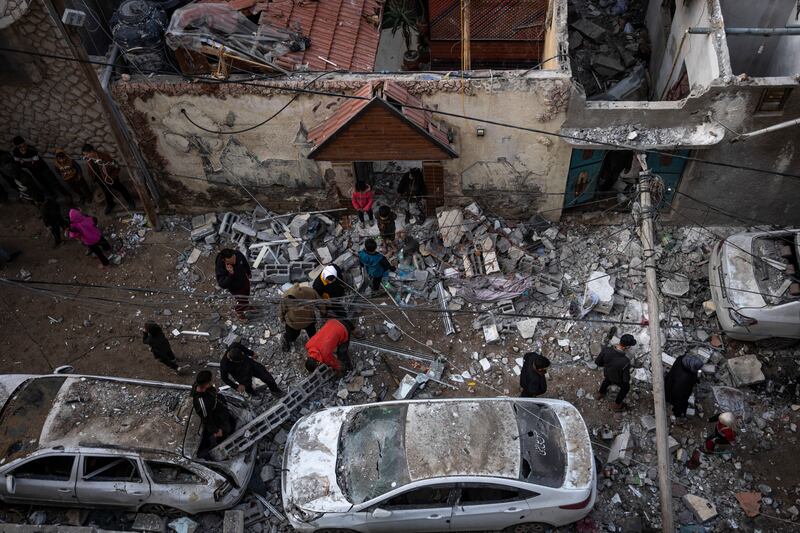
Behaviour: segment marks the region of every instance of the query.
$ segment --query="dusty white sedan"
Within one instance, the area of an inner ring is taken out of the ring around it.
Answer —
[[[542,531],[579,520],[591,511],[596,495],[596,474],[588,431],[578,410],[568,402],[546,399],[489,398],[403,401],[330,408],[308,415],[297,422],[287,438],[282,479],[284,508],[294,529],[301,531],[345,530],[362,532],[502,530],[512,532]]]
[[[717,318],[723,331],[731,338],[752,341],[773,338],[781,338],[791,343],[800,338],[800,277],[798,273],[800,269],[800,229],[778,231],[738,233],[718,242],[713,250],[709,263],[709,278],[711,294],[716,307]]]

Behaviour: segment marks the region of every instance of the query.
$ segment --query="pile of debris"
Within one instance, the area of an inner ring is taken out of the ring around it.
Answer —
[[[569,0],[569,17],[570,25],[569,42],[570,58],[573,74],[583,87],[587,98],[593,100],[649,100],[649,94],[647,66],[649,61],[650,47],[648,33],[645,23],[647,3],[637,0]]]

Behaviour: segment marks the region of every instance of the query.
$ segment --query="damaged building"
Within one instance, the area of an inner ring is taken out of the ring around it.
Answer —
[[[798,118],[798,101],[797,3],[789,0],[744,8],[724,0],[648,1],[638,0],[526,0],[501,8],[490,0],[473,1],[465,18],[458,3],[434,0],[420,3],[323,0],[312,2],[238,0],[154,6],[142,0],[128,0],[107,20],[113,46],[92,51],[95,55],[113,58],[118,66],[109,86],[151,175],[150,189],[164,209],[186,211],[245,204],[254,195],[272,210],[294,210],[320,206],[349,207],[349,193],[358,179],[381,188],[393,187],[409,169],[420,169],[427,187],[429,215],[439,206],[477,202],[498,215],[519,220],[537,212],[555,221],[566,211],[625,209],[639,169],[631,152],[648,150],[647,163],[665,186],[660,200],[664,216],[678,223],[733,221],[705,204],[755,220],[781,224],[798,222],[790,201],[800,190],[800,183],[788,176],[800,157],[790,135],[759,130]],[[38,123],[8,122],[1,127],[6,142],[18,133],[29,134],[46,151],[74,141],[71,136],[104,130],[105,116],[83,113],[94,121],[48,137],[37,136]],[[2,90],[19,95],[23,89],[5,85]],[[764,192],[756,199],[748,192],[755,187]],[[755,19],[762,28],[741,28]]]

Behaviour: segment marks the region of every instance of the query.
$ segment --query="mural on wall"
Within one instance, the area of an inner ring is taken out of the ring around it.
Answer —
[[[305,157],[308,150],[303,126],[299,124],[293,145],[298,146],[298,158],[292,160],[260,157],[244,143],[241,137],[234,135],[219,134],[199,128],[188,121],[180,110],[185,110],[194,122],[207,130],[224,131],[235,125],[235,114],[231,111],[222,124],[216,122],[194,104],[182,101],[170,108],[169,113],[161,119],[163,142],[173,151],[194,155],[200,158],[205,178],[211,183],[229,183],[262,186],[281,186],[293,188],[322,186],[321,172],[317,163]],[[250,135],[251,142],[259,137]]]

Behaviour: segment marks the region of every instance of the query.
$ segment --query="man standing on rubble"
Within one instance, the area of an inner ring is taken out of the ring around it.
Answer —
[[[238,392],[246,392],[252,396],[256,394],[253,385],[253,378],[257,378],[266,384],[273,396],[280,397],[285,394],[277,384],[274,378],[264,365],[257,361],[254,356],[254,352],[236,341],[226,351],[220,362],[220,373],[222,381]]]
[[[547,390],[546,370],[550,365],[549,359],[542,355],[536,352],[527,352],[523,358],[523,364],[520,376],[521,397],[526,398],[534,398],[545,394]]]
[[[340,269],[335,264],[329,264],[324,267],[321,273],[313,282],[312,287],[323,300],[326,300],[320,308],[321,313],[324,315],[328,312],[331,316],[345,318],[346,316],[346,311],[344,306],[341,302],[347,291],[347,287],[343,281]]]
[[[247,260],[241,252],[226,248],[217,255],[215,262],[215,271],[218,284],[221,288],[227,289],[236,299],[235,312],[242,321],[247,319],[246,313],[252,309],[249,304],[251,269]]]
[[[236,427],[236,420],[228,409],[225,399],[219,393],[212,382],[212,373],[207,370],[203,370],[198,373],[191,393],[195,411],[202,420],[204,431],[209,437],[209,447],[213,447],[233,433]]]
[[[626,407],[624,400],[630,389],[630,369],[631,363],[626,353],[629,348],[638,344],[631,334],[624,334],[616,345],[603,347],[600,353],[595,360],[596,364],[604,369],[604,377],[596,397],[597,401],[604,398],[609,386],[614,384],[620,388],[612,407],[613,411],[623,411]]]
[[[695,355],[684,355],[677,358],[664,379],[666,401],[672,405],[673,409],[673,415],[678,419],[686,417],[686,413],[688,406],[688,401],[693,392],[694,387],[698,380],[698,373],[703,365],[702,359]]]
[[[348,352],[350,335],[353,329],[352,323],[346,320],[329,319],[322,327],[305,345],[308,356],[305,363],[306,368],[309,373],[314,371],[320,364],[324,364],[340,374],[352,368]]]
[[[105,214],[110,214],[116,203],[114,198],[118,198],[111,189],[116,190],[126,203],[130,210],[135,209],[135,203],[132,196],[120,179],[120,168],[116,161],[108,153],[97,150],[93,145],[87,143],[82,146],[82,154],[87,163],[88,174],[99,184],[104,194],[106,203]]]
[[[20,136],[16,136],[13,140],[14,148],[12,152],[13,160],[24,170],[28,171],[34,178],[42,192],[49,197],[56,198],[59,196],[69,197],[69,193],[59,181],[47,165],[41,158],[36,148],[28,145],[25,139]]]
[[[286,291],[280,305],[280,320],[286,326],[282,341],[282,348],[284,352],[290,351],[300,334],[300,330],[305,330],[309,339],[316,334],[316,313],[317,301],[320,297],[313,288],[294,284],[290,289]]]

